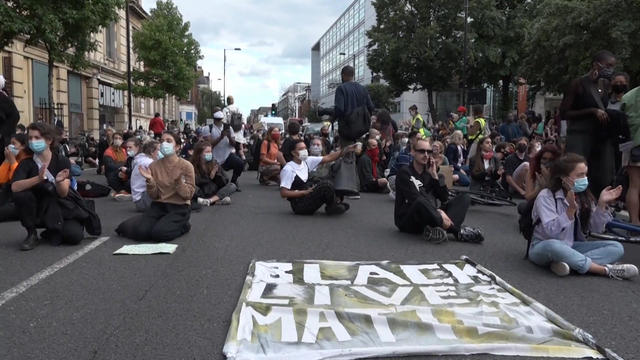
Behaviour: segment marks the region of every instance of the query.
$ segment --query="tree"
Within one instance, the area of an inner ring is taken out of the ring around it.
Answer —
[[[527,80],[531,83],[542,85],[545,90],[553,92],[564,92],[573,79],[587,72],[591,67],[592,57],[597,51],[605,49],[612,51],[617,57],[620,68],[630,73],[632,82],[638,84],[640,77],[640,39],[637,35],[640,31],[640,2],[636,0],[585,0],[581,1],[563,0],[540,0],[535,2],[535,7],[532,14],[535,19],[527,33],[526,45],[525,72]]]
[[[380,73],[395,91],[415,90],[427,90],[430,110],[434,119],[436,118],[436,111],[433,99],[433,92],[446,89],[459,71],[462,57],[462,31],[464,18],[459,15],[463,13],[463,2],[446,0],[406,0],[402,1],[392,0],[377,0],[373,2],[378,22],[366,33],[370,40],[368,47],[368,64],[372,71]]]
[[[198,118],[197,120],[198,124],[203,125],[205,124],[207,119],[213,118],[213,108],[217,106],[223,109],[224,105],[222,101],[220,92],[216,91],[215,92],[208,88],[204,88],[200,90],[200,100],[198,106]]]
[[[367,89],[375,108],[388,110],[389,111],[395,97],[392,88],[388,85],[380,83],[373,83],[366,86]]]
[[[0,50],[7,46],[19,35],[26,33],[28,29],[28,25],[25,18],[21,12],[22,10],[17,1],[8,0],[10,1],[0,1],[0,19],[2,19],[2,26],[0,26]]]
[[[43,46],[48,55],[48,99],[50,106],[50,119],[54,118],[53,97],[53,82],[54,66],[56,62],[66,64],[75,69],[82,69],[90,63],[86,55],[97,48],[97,41],[91,36],[118,18],[117,10],[124,7],[124,0],[103,0],[81,1],[55,0],[23,0],[12,2],[15,11],[22,16],[25,23],[26,44],[33,46]]]
[[[144,64],[144,70],[132,70],[132,77],[133,84],[132,91],[136,96],[158,99],[163,98],[163,108],[166,109],[166,94],[185,99],[193,86],[197,76],[196,71],[197,63],[202,57],[199,44],[190,32],[190,22],[185,23],[178,9],[171,0],[157,0],[156,8],[151,10],[150,18],[144,22],[141,29],[133,35],[133,49],[137,55],[137,59]]]

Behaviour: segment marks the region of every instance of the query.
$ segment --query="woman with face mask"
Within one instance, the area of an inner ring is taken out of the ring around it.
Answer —
[[[131,175],[131,182],[132,198],[137,212],[143,212],[150,207],[152,201],[146,190],[146,180],[140,173],[140,167],[147,167],[154,161],[158,159],[157,155],[158,155],[160,146],[158,141],[153,140],[149,140],[143,144],[139,153],[135,155],[132,165],[133,169]]]
[[[293,160],[287,163],[282,170],[280,174],[280,193],[281,197],[288,200],[294,213],[300,215],[312,215],[325,204],[325,210],[328,215],[336,215],[344,213],[349,209],[348,205],[337,198],[333,185],[327,181],[323,181],[312,185],[309,181],[309,172],[315,170],[319,165],[334,162],[346,154],[355,150],[356,145],[352,145],[339,152],[334,152],[323,157],[309,155],[305,142],[301,139],[295,141],[293,149],[291,153]]]
[[[546,145],[530,159],[528,173],[526,179],[526,188],[525,199],[533,202],[542,189],[546,188],[550,185],[551,177],[551,168],[553,164],[561,155],[560,150],[554,145]]]
[[[199,142],[195,145],[191,160],[195,173],[195,183],[197,187],[194,199],[199,204],[203,206],[220,205],[227,205],[231,204],[231,196],[237,189],[235,184],[229,182],[225,175],[213,157],[212,146],[209,141],[204,140]]]
[[[529,260],[540,266],[549,267],[557,276],[566,276],[572,270],[580,274],[592,273],[618,279],[627,279],[637,276],[638,270],[636,266],[628,264],[615,264],[624,255],[624,247],[617,241],[586,241],[585,236],[588,232],[604,232],[606,223],[612,219],[608,206],[622,194],[622,187],[613,188],[607,187],[603,190],[597,200],[588,189],[589,181],[587,177],[588,169],[585,159],[581,156],[569,153],[555,161],[551,168],[551,179],[550,186],[539,193],[535,202],[532,213],[534,224],[534,231],[529,250]]]
[[[139,172],[146,180],[147,192],[152,201],[151,205],[143,214],[132,218],[120,224],[116,230],[117,235],[138,241],[164,242],[173,240],[190,231],[191,227],[189,222],[191,210],[191,200],[196,191],[194,169],[191,163],[177,156],[182,143],[180,138],[177,134],[166,132],[161,137],[160,151],[163,155],[162,159],[153,162],[147,167],[139,167]]]
[[[275,127],[270,127],[267,132],[265,139],[262,143],[260,153],[259,180],[260,184],[265,185],[277,185],[279,182],[279,174],[281,169],[281,165],[285,165],[284,158],[280,152],[281,138],[279,129]]]
[[[75,218],[75,214],[69,213],[60,206],[60,200],[66,198],[70,190],[70,162],[68,158],[61,157],[58,152],[51,150],[57,148],[55,138],[56,129],[43,123],[34,123],[28,126],[28,148],[24,149],[31,157],[24,158],[19,164],[13,175],[11,188],[18,215],[23,226],[27,231],[27,237],[22,241],[21,250],[30,250],[37,246],[39,240],[36,228],[46,228],[41,237],[56,245],[61,243],[78,244],[84,237],[84,227],[82,222]]]
[[[504,172],[504,168],[500,165],[498,160],[493,151],[491,139],[488,137],[483,137],[478,140],[478,149],[475,155],[470,162],[471,176],[471,180],[470,189],[475,190],[480,190],[485,187],[492,188],[496,187],[498,185],[498,181]]]
[[[26,150],[28,145],[27,142],[27,136],[24,134],[14,134],[10,139],[10,143],[4,150],[4,160],[0,166],[0,222],[18,220],[16,211],[11,194],[11,182],[13,175],[19,164],[23,159],[29,157]]]
[[[115,200],[122,201],[131,201],[129,177],[127,175],[127,161],[128,155],[123,142],[123,137],[121,133],[114,133],[110,145],[104,153],[103,158],[106,179],[109,186],[113,191],[112,195]]]

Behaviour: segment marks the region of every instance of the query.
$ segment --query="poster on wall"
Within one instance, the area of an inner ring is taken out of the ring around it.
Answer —
[[[597,345],[589,334],[575,327],[539,303],[520,292],[488,270],[466,258],[456,261],[413,264],[384,262],[287,261],[252,261],[238,303],[233,315],[223,351],[227,358],[236,360],[255,359],[301,360],[324,359],[350,359],[387,356],[467,354],[487,354],[576,358],[616,358],[614,353]]]

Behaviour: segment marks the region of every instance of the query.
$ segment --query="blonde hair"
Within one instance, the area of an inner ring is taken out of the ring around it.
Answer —
[[[456,145],[460,145],[463,143],[464,139],[464,137],[462,131],[458,130],[457,130],[453,132],[450,138],[450,142],[456,144]]]

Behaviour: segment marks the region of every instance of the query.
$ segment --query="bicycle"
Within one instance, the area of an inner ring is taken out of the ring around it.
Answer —
[[[633,233],[640,234],[640,226],[635,225],[615,219],[606,224],[605,233],[591,233],[589,234],[591,237],[603,240],[610,240],[622,242],[636,243],[640,243],[640,235],[630,236],[629,232]]]
[[[517,206],[517,203],[511,200],[511,196],[498,183],[490,185],[484,185],[478,190],[449,189],[449,196],[454,197],[462,193],[468,194],[471,199],[471,204],[475,205],[492,206]]]

